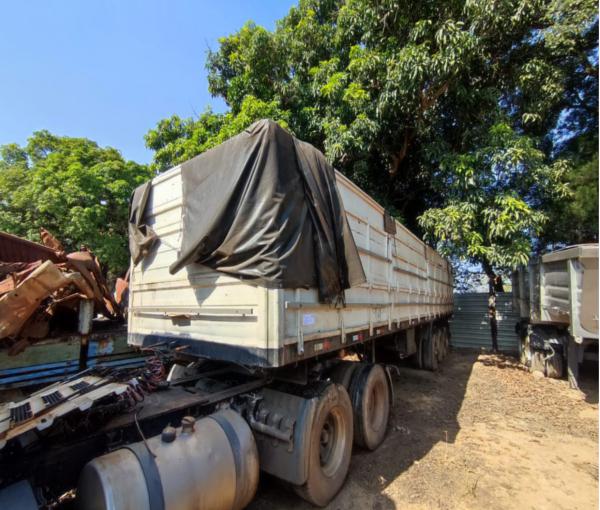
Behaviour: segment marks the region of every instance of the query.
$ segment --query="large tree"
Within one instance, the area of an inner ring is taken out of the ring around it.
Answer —
[[[582,190],[588,185],[590,169],[597,170],[597,149],[577,152],[573,147],[597,135],[598,25],[596,4],[590,0],[457,0],[414,2],[403,0],[300,0],[271,32],[250,22],[237,32],[221,39],[218,48],[208,54],[209,88],[213,95],[222,97],[231,109],[223,116],[208,113],[195,120],[167,119],[147,136],[149,146],[157,150],[155,164],[159,170],[202,151],[266,114],[287,125],[295,134],[321,148],[334,165],[373,195],[412,229],[426,235],[446,253],[481,263],[492,277],[497,269],[525,262],[536,242],[571,242],[571,231],[556,226],[566,197],[579,197],[582,204],[595,196]],[[588,232],[595,219],[583,204],[576,209]]]
[[[39,240],[39,228],[43,226],[62,241],[66,249],[75,250],[84,245],[93,251],[113,275],[123,273],[128,265],[129,258],[126,232],[129,198],[134,188],[151,177],[151,171],[145,166],[124,159],[116,149],[99,147],[96,143],[86,139],[54,136],[45,130],[33,134],[24,148],[14,144],[6,145],[0,148],[0,230],[26,237],[33,240]]]

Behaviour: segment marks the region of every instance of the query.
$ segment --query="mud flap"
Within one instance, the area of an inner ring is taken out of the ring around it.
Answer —
[[[258,449],[261,470],[278,478],[296,485],[302,485],[306,482],[308,474],[308,460],[310,435],[316,407],[317,399],[307,399],[294,395],[270,389],[264,389],[261,393],[262,398],[250,421]],[[285,439],[286,431],[289,431],[289,440]]]

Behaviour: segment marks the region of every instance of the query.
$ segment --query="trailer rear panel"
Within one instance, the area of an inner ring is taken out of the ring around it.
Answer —
[[[598,339],[598,244],[583,244],[569,247],[543,255],[540,261],[514,272],[513,293],[522,319],[529,320],[534,324],[545,324],[569,327],[571,335],[578,338]]]

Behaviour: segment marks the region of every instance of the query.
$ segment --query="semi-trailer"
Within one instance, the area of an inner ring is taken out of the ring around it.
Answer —
[[[598,363],[598,244],[579,244],[548,253],[533,261],[526,267],[521,268],[513,274],[513,298],[521,319],[519,324],[521,361],[534,371],[538,371],[549,377],[560,378],[567,373],[571,387],[579,388],[579,366],[586,358]]]
[[[75,505],[88,509],[240,509],[252,501],[261,471],[273,475],[315,506],[326,506],[342,487],[348,471],[353,446],[374,451],[384,440],[393,400],[392,366],[409,357],[419,368],[435,370],[448,350],[448,319],[452,313],[452,272],[448,262],[399,223],[375,200],[328,164],[321,152],[292,136],[273,121],[263,120],[219,146],[165,172],[138,188],[132,197],[129,232],[131,253],[128,342],[150,354],[144,368],[122,370],[95,368],[35,392],[25,399],[0,406],[0,507],[27,509]]]

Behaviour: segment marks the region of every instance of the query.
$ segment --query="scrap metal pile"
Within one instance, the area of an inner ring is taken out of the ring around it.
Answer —
[[[109,319],[117,320],[123,318],[104,278],[97,258],[87,250],[66,253],[61,243],[45,230],[41,229],[40,233],[43,245],[0,231],[0,348],[9,348],[11,354],[17,354],[37,340],[45,338],[57,332],[69,332],[78,331],[83,334],[88,332],[81,329],[83,313],[86,309],[89,320],[98,313]]]

